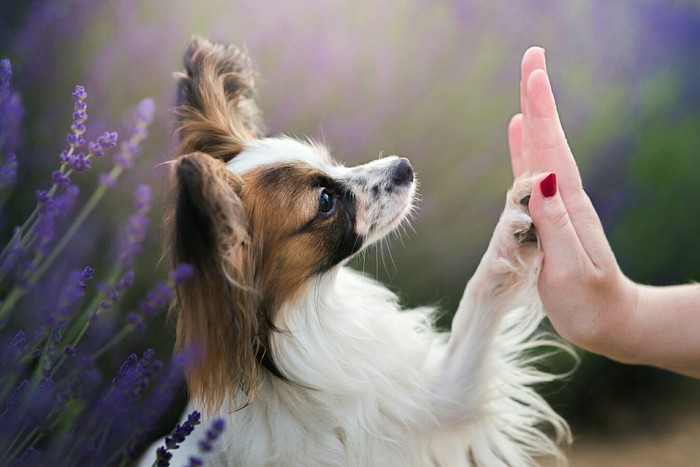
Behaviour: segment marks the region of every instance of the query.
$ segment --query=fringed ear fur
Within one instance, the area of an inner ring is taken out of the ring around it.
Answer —
[[[246,213],[241,201],[242,179],[227,170],[223,162],[202,153],[193,153],[182,157],[176,163],[175,176],[174,211],[167,226],[171,236],[170,251],[173,263],[191,263],[195,272],[191,279],[178,287],[172,311],[177,314],[176,339],[176,351],[193,348],[200,352],[200,357],[188,369],[188,383],[192,398],[210,413],[220,408],[227,396],[231,405],[250,403],[257,390],[258,364],[256,356],[264,344],[264,321],[259,314],[258,297],[253,288],[254,272],[253,257]]]
[[[177,109],[177,130],[180,140],[180,144],[176,157],[196,151],[200,151],[227,162],[242,150],[246,142],[264,137],[265,131],[261,113],[255,101],[255,73],[249,56],[236,46],[215,44],[200,38],[192,41],[185,55],[185,73],[176,73],[179,80],[179,101]]]

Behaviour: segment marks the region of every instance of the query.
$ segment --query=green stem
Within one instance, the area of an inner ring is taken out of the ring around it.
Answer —
[[[121,341],[126,336],[133,331],[134,327],[128,324],[118,332],[110,341],[97,351],[93,355],[93,359],[96,360],[103,354],[108,350]]]

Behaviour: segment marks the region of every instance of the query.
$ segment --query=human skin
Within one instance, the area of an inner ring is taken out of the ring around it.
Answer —
[[[587,350],[624,363],[653,365],[700,378],[700,285],[692,284],[664,287],[657,287],[638,284],[627,278],[620,269],[608,242],[596,211],[584,189],[575,159],[569,147],[560,121],[546,68],[544,48],[532,47],[525,52],[521,63],[520,102],[522,111],[510,120],[508,135],[514,177],[541,172],[529,202],[530,213],[539,235],[544,254],[544,259],[538,287],[542,302],[553,326],[562,337]]]

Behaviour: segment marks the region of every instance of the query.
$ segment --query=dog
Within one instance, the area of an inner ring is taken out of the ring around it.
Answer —
[[[185,56],[185,71],[176,75],[179,83],[176,131],[179,141],[173,162],[174,188],[167,221],[168,249],[173,264],[190,263],[195,276],[177,288],[173,308],[176,318],[176,351],[198,348],[198,356],[186,372],[192,407],[211,417],[225,417],[228,426],[220,447],[206,459],[214,465],[367,466],[400,466],[533,465],[540,456],[563,458],[559,445],[571,437],[567,424],[532,388],[557,377],[535,368],[536,349],[564,346],[537,331],[544,314],[535,288],[543,255],[527,207],[534,178],[517,179],[508,193],[504,209],[485,254],[465,290],[449,333],[436,331],[434,308],[402,309],[396,296],[376,281],[346,266],[350,258],[390,234],[411,216],[418,183],[409,159],[391,155],[351,168],[336,161],[323,145],[282,136],[268,137],[256,100],[256,74],[245,50],[196,38],[190,45]],[[194,434],[174,454],[185,462],[197,449]]]

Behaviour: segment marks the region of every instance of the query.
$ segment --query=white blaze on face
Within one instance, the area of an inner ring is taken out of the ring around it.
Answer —
[[[351,189],[356,198],[356,231],[366,239],[366,243],[371,243],[381,238],[393,230],[401,223],[412,208],[412,202],[416,191],[411,169],[410,178],[406,178],[409,174],[403,172],[401,180],[397,179],[397,169],[402,164],[407,164],[407,160],[394,156],[388,156],[353,168],[347,169],[348,173],[343,176],[343,183]]]

